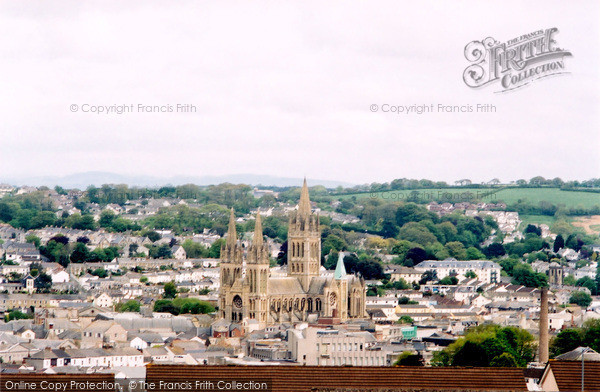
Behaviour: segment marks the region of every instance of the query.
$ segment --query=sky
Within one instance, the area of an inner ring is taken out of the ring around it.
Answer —
[[[0,5],[0,178],[67,175],[87,171],[103,171],[129,175],[200,176],[245,173],[291,177],[306,177],[358,183],[382,182],[404,177],[451,181],[467,177],[475,181],[528,179],[535,176],[586,179],[600,177],[600,3],[596,1],[485,1],[341,1],[317,2],[91,1],[39,2],[4,1]],[[498,85],[472,89],[463,82],[463,71],[469,64],[463,53],[468,42],[492,37],[501,42],[538,30],[557,27],[556,43],[574,55],[565,59],[567,74],[539,80],[515,92],[497,93]],[[497,112],[400,114],[381,111],[385,105],[464,105],[493,104]],[[93,106],[134,105],[131,113],[91,113]],[[140,113],[139,105],[171,105],[173,112]],[[194,105],[196,112],[176,112],[177,103]]]

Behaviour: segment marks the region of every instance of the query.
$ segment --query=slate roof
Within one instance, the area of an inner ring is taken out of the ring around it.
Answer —
[[[41,374],[37,373],[23,374],[12,374],[3,374],[0,380],[0,391],[9,390],[6,383],[10,381],[14,384],[23,381],[27,383],[35,383],[39,386],[42,381],[46,381],[53,384],[56,383],[66,384],[67,388],[64,392],[84,392],[91,391],[98,392],[97,384],[112,383],[115,379],[114,374],[101,374],[97,373],[93,374]],[[71,384],[71,380],[76,383]],[[81,384],[88,382],[90,384]]]
[[[581,361],[562,361],[552,360],[548,362],[542,381],[551,371],[555,379],[560,392],[577,392],[581,391]],[[584,365],[585,375],[584,380],[586,392],[600,392],[600,362],[596,361],[586,361]]]
[[[569,361],[581,361],[582,357],[582,353],[585,351],[583,355],[585,361],[600,361],[600,354],[594,350],[588,347],[579,347],[575,349],[563,354],[559,355],[555,358],[556,360]]]
[[[270,295],[279,295],[296,294],[305,293],[301,286],[299,280],[293,277],[282,277],[280,278],[270,278],[268,281],[268,291]]]
[[[395,391],[420,390],[428,391],[441,390],[465,391],[469,390],[490,391],[527,391],[523,369],[513,368],[451,368],[415,367],[360,367],[306,366],[213,366],[162,365],[152,365],[147,366],[146,382],[168,379],[173,381],[178,380],[234,380],[238,381],[249,380],[255,381],[270,380],[272,392],[285,391],[301,392],[350,389],[354,391],[381,390]]]
[[[492,261],[486,260],[476,260],[460,261],[453,259],[448,259],[444,260],[427,260],[422,262],[414,267],[421,268],[470,268],[474,269],[487,268],[501,268],[500,265]]]

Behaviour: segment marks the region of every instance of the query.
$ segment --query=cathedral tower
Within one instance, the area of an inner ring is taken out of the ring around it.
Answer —
[[[262,224],[260,214],[256,215],[254,235],[252,243],[249,247],[247,255],[246,274],[247,285],[249,289],[249,317],[263,323],[267,322],[268,302],[268,281],[270,264],[269,261],[269,248],[263,237]]]
[[[309,283],[313,277],[319,276],[320,272],[321,244],[321,235],[319,225],[319,216],[311,212],[311,208],[307,183],[305,178],[304,181],[297,211],[292,213],[289,221],[288,244],[288,276],[293,276],[298,278],[304,290],[308,290]]]
[[[237,233],[234,212],[232,207],[230,215],[229,225],[226,242],[221,248],[220,259],[220,277],[221,281],[220,300],[220,306],[221,316],[228,316],[231,311],[231,304],[227,297],[230,292],[230,288],[243,276],[243,250],[237,239]]]

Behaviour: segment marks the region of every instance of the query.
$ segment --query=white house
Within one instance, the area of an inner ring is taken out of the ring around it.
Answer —
[[[174,259],[182,260],[187,258],[187,255],[185,250],[182,246],[178,245],[176,245],[172,247],[171,252]]]
[[[149,362],[172,362],[174,357],[173,353],[164,347],[147,347],[149,348],[143,349],[143,353],[146,361]]]
[[[93,301],[93,305],[104,308],[108,308],[113,307],[114,303],[112,298],[106,293],[102,293],[96,297]]]
[[[429,270],[436,271],[438,279],[442,279],[448,276],[456,276],[460,280],[465,279],[466,272],[474,272],[477,276],[478,280],[489,283],[495,283],[500,281],[501,266],[494,262],[487,260],[477,260],[461,261],[452,258],[444,260],[430,260],[424,261],[413,267],[422,273]]]
[[[70,280],[70,276],[63,267],[58,267],[51,270],[47,271],[48,275],[50,275],[53,284],[60,283],[68,283]]]

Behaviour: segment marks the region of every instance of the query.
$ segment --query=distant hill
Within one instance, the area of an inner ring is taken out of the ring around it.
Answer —
[[[62,176],[47,176],[12,178],[0,178],[0,183],[4,182],[13,185],[45,186],[52,187],[57,185],[67,188],[75,188],[84,189],[91,185],[99,186],[105,184],[126,184],[130,186],[141,186],[152,187],[168,185],[180,185],[192,183],[198,185],[210,185],[224,183],[248,184],[254,186],[301,186],[303,178],[284,177],[250,174],[238,174],[218,176],[177,176],[165,178],[142,175],[138,176],[117,174],[108,172],[85,172]],[[356,185],[351,183],[329,180],[323,180],[308,178],[309,186],[320,185],[330,188],[334,188],[338,186],[350,187]]]

